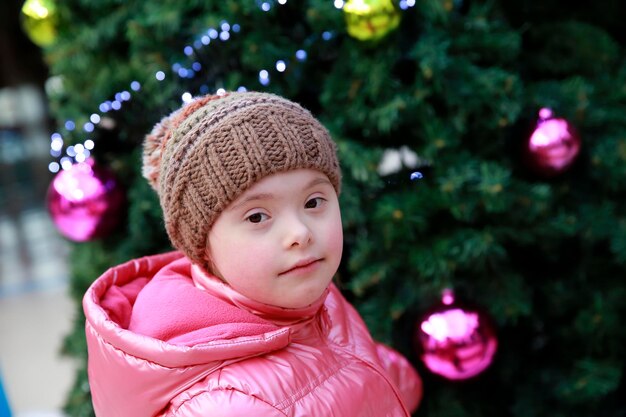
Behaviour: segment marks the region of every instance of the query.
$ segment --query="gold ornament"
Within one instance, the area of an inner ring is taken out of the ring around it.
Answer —
[[[393,4],[391,0],[347,0],[343,8],[346,21],[348,34],[353,37],[360,40],[376,40],[382,38],[390,32],[398,27],[400,20],[400,13]]]
[[[47,46],[53,43],[56,37],[56,30],[55,26],[56,16],[56,6],[52,0],[26,0],[22,8],[22,24],[25,32],[34,43],[41,47]]]

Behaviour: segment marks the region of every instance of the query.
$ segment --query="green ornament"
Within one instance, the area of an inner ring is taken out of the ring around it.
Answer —
[[[343,10],[344,10],[348,34],[353,37],[360,40],[377,40],[382,38],[392,31],[397,28],[400,22],[400,13],[393,4],[391,0],[348,0],[345,4]]]
[[[37,45],[41,47],[47,46],[53,43],[56,38],[56,6],[52,0],[26,0],[22,8],[22,25],[27,36]]]

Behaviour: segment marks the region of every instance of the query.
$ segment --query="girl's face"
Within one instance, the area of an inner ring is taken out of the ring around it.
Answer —
[[[336,192],[325,174],[309,169],[299,169],[267,176],[254,185],[233,202],[220,214],[209,233],[207,252],[215,274],[244,296],[262,303],[287,308],[301,308],[310,305],[322,295],[338,268],[342,254],[343,238],[340,210]]]

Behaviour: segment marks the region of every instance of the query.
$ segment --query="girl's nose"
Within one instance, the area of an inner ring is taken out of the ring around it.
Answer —
[[[296,247],[303,247],[307,246],[312,242],[313,236],[310,226],[301,219],[294,215],[293,218],[288,221],[285,226],[285,247],[289,248]]]

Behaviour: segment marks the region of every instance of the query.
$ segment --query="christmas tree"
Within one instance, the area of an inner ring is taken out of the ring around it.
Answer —
[[[342,212],[345,229],[345,254],[338,276],[341,288],[362,314],[374,336],[408,355],[424,378],[424,399],[416,416],[625,416],[626,296],[626,120],[626,39],[621,24],[626,8],[617,1],[582,3],[445,0],[357,1],[325,0],[137,2],[67,0],[56,5],[57,39],[45,52],[57,87],[48,92],[64,146],[57,154],[66,165],[76,158],[76,144],[95,143],[90,155],[100,165],[111,169],[124,188],[127,200],[121,224],[104,237],[73,244],[71,290],[78,303],[89,284],[109,267],[138,256],[169,250],[157,197],[139,173],[142,138],[155,123],[192,96],[239,88],[273,92],[303,104],[326,125],[337,142],[343,170]],[[490,316],[497,332],[498,350],[489,366],[472,379],[456,381],[432,373],[421,359],[414,339],[425,311],[436,304],[446,287]],[[75,332],[67,337],[64,349],[83,364],[65,410],[72,416],[93,416],[85,370],[86,358],[82,314],[77,314]],[[543,121],[556,119],[569,136],[566,142],[541,131]],[[538,110],[549,108],[553,115],[538,121]],[[545,147],[556,140],[557,150]]]

